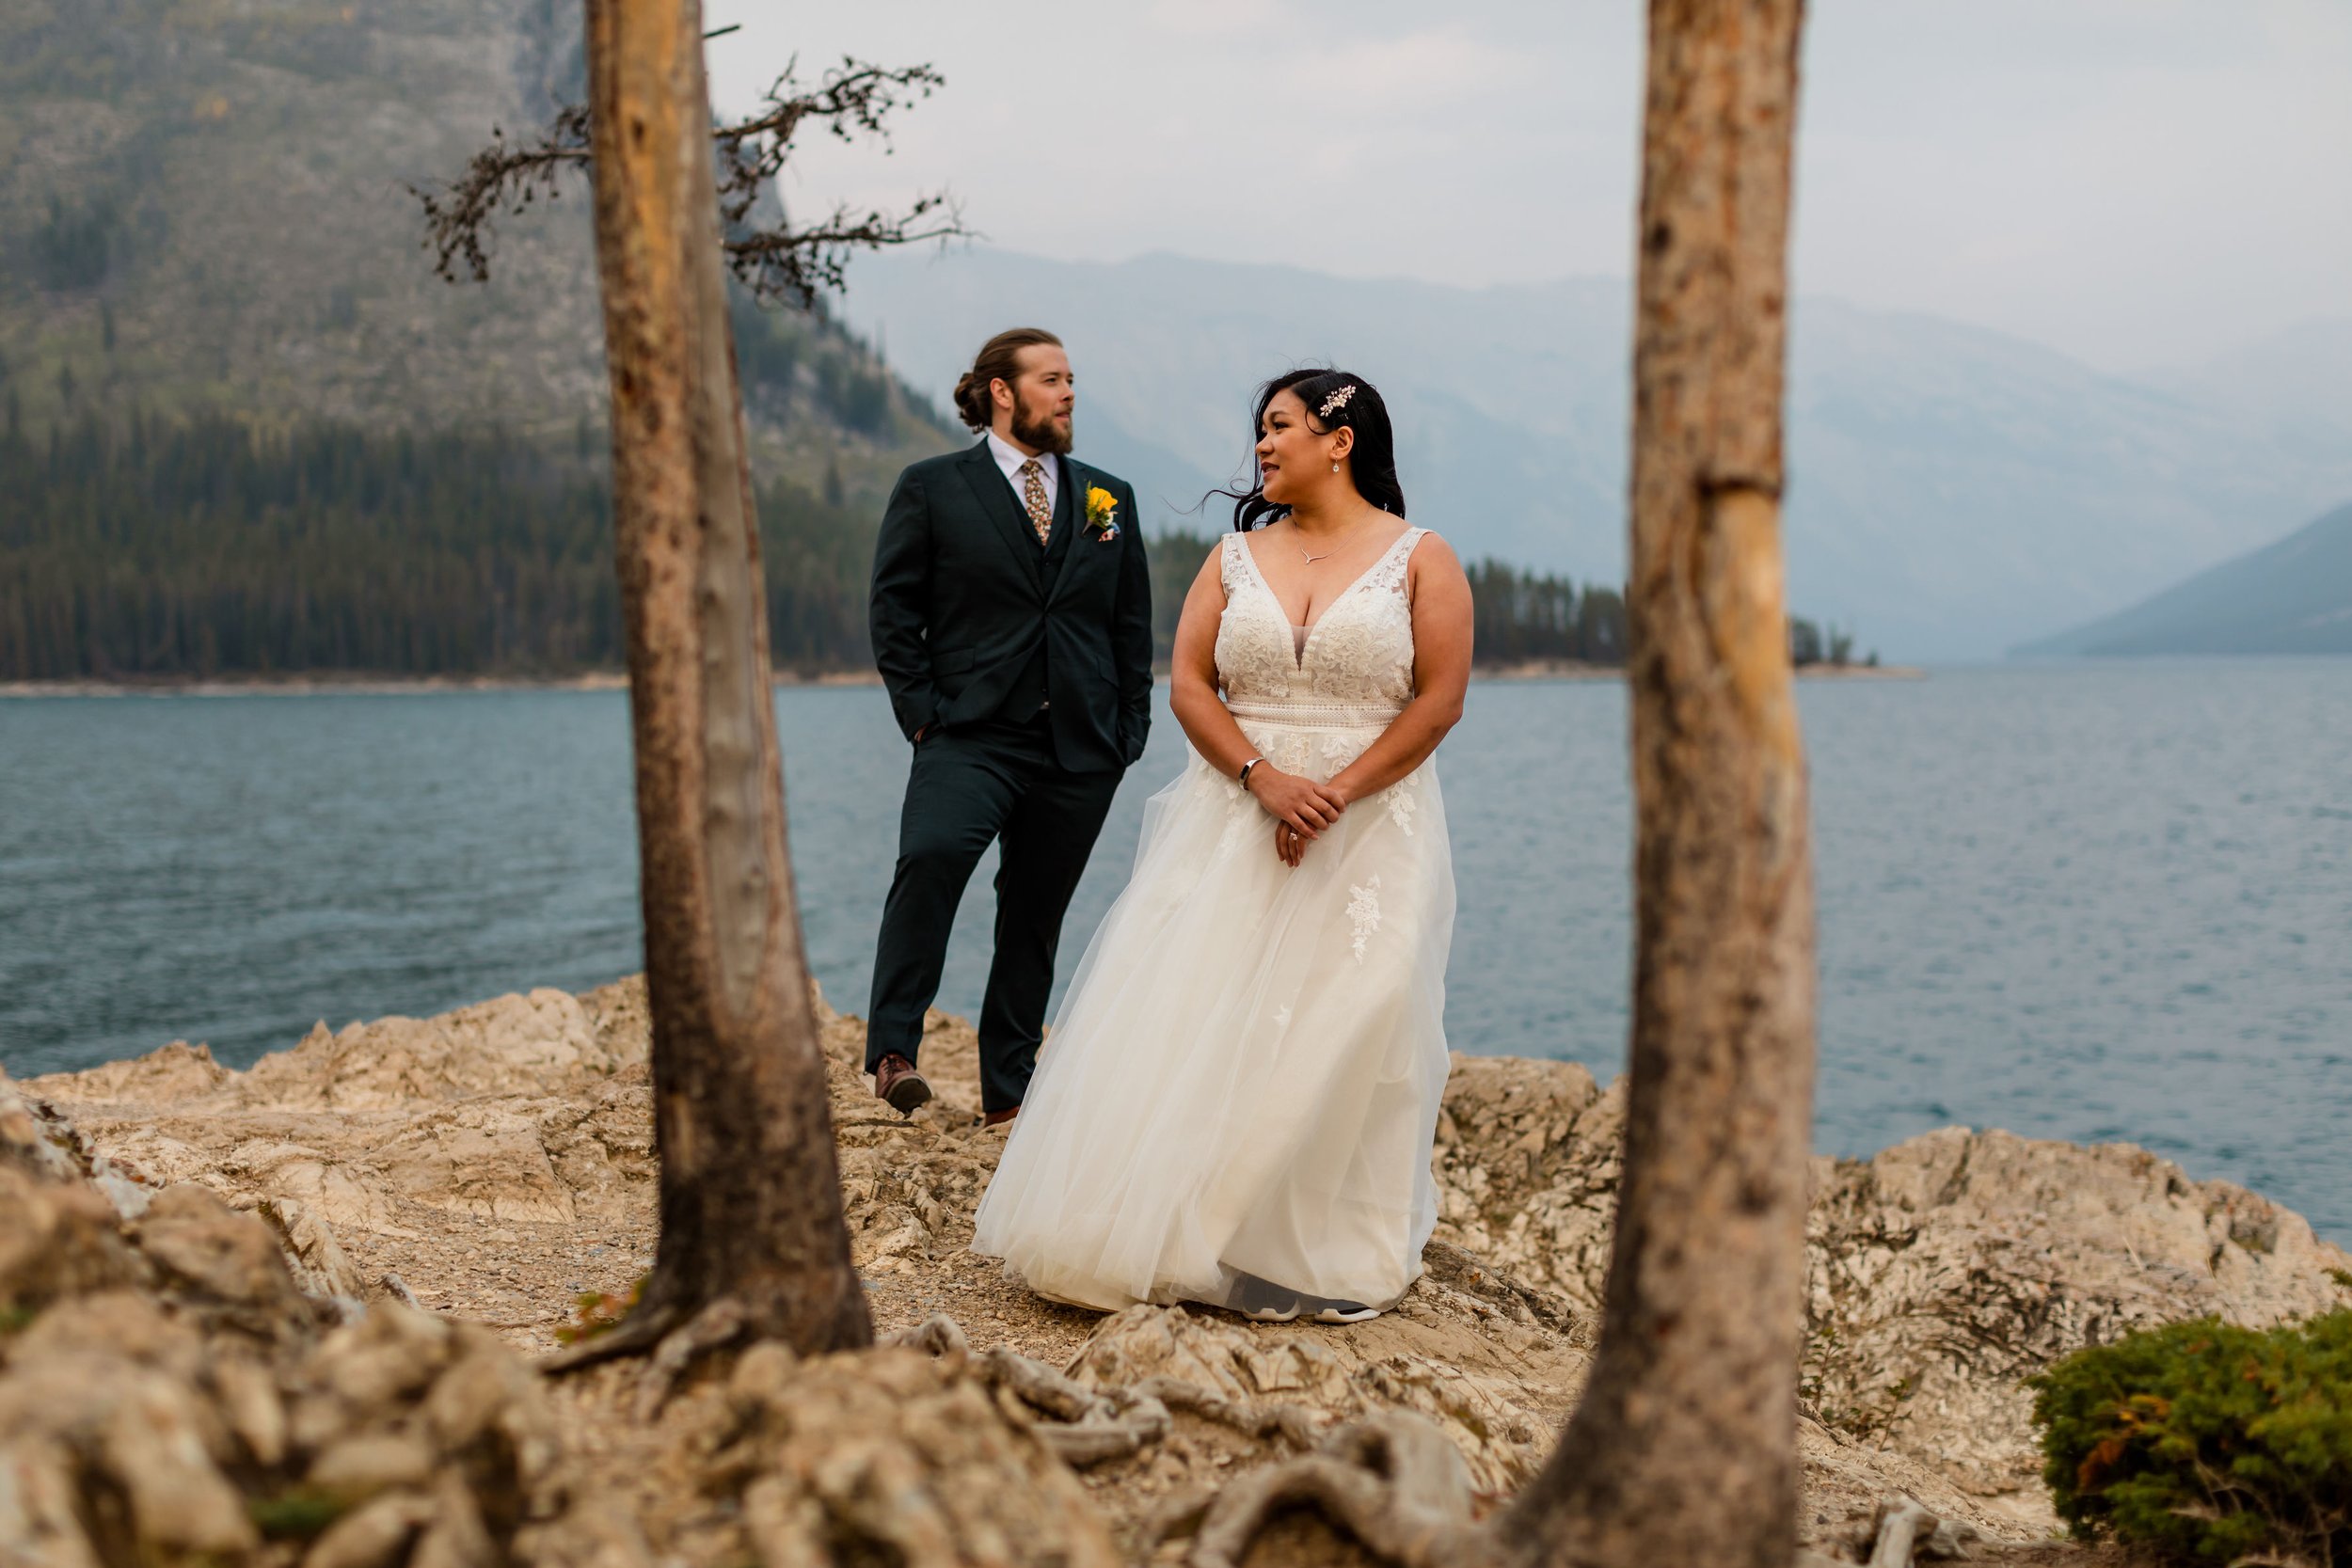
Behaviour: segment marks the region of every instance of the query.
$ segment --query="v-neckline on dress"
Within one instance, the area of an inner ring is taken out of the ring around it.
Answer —
[[[1303,672],[1305,655],[1321,625],[1339,605],[1367,580],[1418,531],[1409,523],[1396,540],[1328,601],[1311,622],[1303,626],[1289,623],[1279,596],[1263,572],[1245,535],[1239,538],[1239,546],[1255,579],[1282,613],[1284,621],[1294,634],[1295,666]]]

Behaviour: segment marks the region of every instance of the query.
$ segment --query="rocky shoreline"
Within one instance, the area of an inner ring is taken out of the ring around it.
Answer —
[[[879,1331],[928,1345],[804,1363],[760,1351],[673,1398],[625,1366],[550,1382],[530,1369],[589,1296],[623,1297],[651,1260],[653,1165],[643,987],[626,981],[579,996],[549,990],[312,1035],[240,1074],[187,1044],[83,1072],[0,1085],[0,1559],[72,1563],[162,1560],[200,1550],[226,1563],[729,1563],[849,1556],[851,1536],[906,1562],[1178,1560],[1184,1528],[1231,1482],[1357,1418],[1405,1409],[1446,1433],[1489,1504],[1531,1475],[1577,1398],[1591,1343],[1615,1187],[1623,1095],[1574,1064],[1457,1056],[1438,1136],[1442,1221],[1422,1277],[1395,1313],[1356,1328],[1251,1325],[1221,1312],[1140,1308],[1108,1319],[1037,1300],[962,1249],[1001,1140],[969,1126],[977,1089],[971,1030],[935,1012],[923,1058],[941,1097],[910,1120],[876,1105],[857,1071],[863,1023],[822,1011],[850,1223]],[[2015,1561],[2122,1561],[2114,1553],[2056,1544],[2018,1380],[2076,1346],[2203,1313],[2258,1325],[2352,1303],[2352,1260],[2285,1209],[2122,1144],[2088,1148],[1946,1129],[1861,1161],[1818,1161],[1808,1240],[1810,1303],[1800,1418],[1808,1544],[1842,1554],[1888,1496],[1908,1494]],[[931,1498],[930,1536],[903,1539],[857,1500],[886,1482]],[[1134,1414],[1142,1386],[1165,1393],[1152,1422],[1098,1423],[1076,1448],[1054,1402]],[[1040,1396],[1032,1367],[1058,1370],[1080,1393]],[[136,1436],[160,1419],[178,1449]]]

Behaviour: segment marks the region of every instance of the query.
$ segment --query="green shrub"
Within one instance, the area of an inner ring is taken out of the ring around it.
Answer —
[[[2233,1327],[2211,1319],[2138,1333],[2074,1354],[2031,1380],[2050,1489],[2058,1511],[2079,1538],[2110,1532],[2121,1540],[2146,1543],[2175,1558],[2207,1563],[2352,1561],[2352,1311],[2339,1311],[2265,1332]]]

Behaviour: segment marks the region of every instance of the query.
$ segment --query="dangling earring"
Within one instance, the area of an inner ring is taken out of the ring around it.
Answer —
[[[1341,464],[1335,460],[1331,466],[1331,472],[1337,475],[1341,470]]]

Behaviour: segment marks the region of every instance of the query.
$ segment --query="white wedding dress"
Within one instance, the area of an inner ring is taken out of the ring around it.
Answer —
[[[1438,777],[1428,762],[1387,790],[1356,800],[1291,869],[1273,851],[1273,820],[1238,784],[1192,752],[1184,772],[1148,801],[1134,876],[1085,951],[977,1217],[974,1251],[1001,1259],[1039,1293],[1104,1310],[1184,1299],[1241,1307],[1276,1291],[1387,1308],[1411,1285],[1437,1215],[1430,1155],[1448,1065],[1441,1009],[1455,894]],[[1404,708],[1414,689],[1406,563],[1424,530],[1413,529],[1327,608],[1301,640],[1238,533],[1224,538],[1216,661],[1226,703],[1253,747],[1279,768],[1326,782],[1357,758]]]

